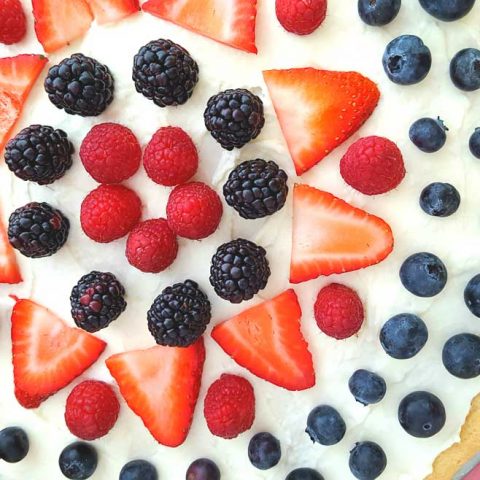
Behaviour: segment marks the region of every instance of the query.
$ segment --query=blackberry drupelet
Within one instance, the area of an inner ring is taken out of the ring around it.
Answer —
[[[241,303],[242,301],[251,299],[256,293],[266,287],[270,274],[270,270],[265,249],[248,240],[242,239],[237,239],[220,246],[213,257],[210,272],[210,282],[218,296],[233,303]]]
[[[165,288],[155,300],[147,314],[149,329],[157,344],[166,346],[181,347],[186,347],[194,343],[204,332],[211,319],[211,306],[208,297],[199,288],[196,282],[187,279],[184,283],[179,283]]]
[[[224,149],[231,150],[242,147],[260,134],[265,122],[262,99],[245,89],[230,89],[219,93],[209,99],[204,115],[205,125],[217,142],[219,142]]]
[[[68,114],[84,116],[97,116],[102,113],[113,100],[114,80],[107,66],[100,63],[94,59],[78,53],[63,60],[57,65],[51,67],[45,80],[44,86],[51,102],[59,109],[64,109]]]
[[[199,66],[186,49],[169,40],[160,39],[150,42],[141,48],[134,58],[133,79],[137,91],[161,107],[182,105],[186,103],[191,96],[199,78]]]
[[[123,286],[113,274],[96,271],[92,272],[80,278],[76,286],[72,290],[70,298],[71,306],[71,314],[77,326],[88,332],[93,333],[105,328],[112,322],[117,319],[126,308],[127,304],[124,298],[125,290]]]
[[[50,184],[63,176],[72,165],[72,155],[74,151],[74,147],[63,130],[41,125],[32,125],[24,129],[8,142],[5,151],[5,160],[8,167],[18,178],[27,181],[32,181],[42,185]]]
[[[227,181],[223,188],[223,191],[227,204],[231,206],[239,213],[241,217],[248,219],[256,219],[271,215],[280,210],[285,204],[288,193],[288,188],[287,184],[288,176],[283,170],[279,169],[278,165],[272,161],[266,162],[263,158],[244,162],[239,165],[231,172]]]
[[[66,242],[68,237],[70,226],[69,220],[65,217],[61,211],[54,208],[47,203],[32,202],[14,211],[9,218],[8,237],[11,245],[25,256],[32,258],[40,258],[50,256],[57,252]]]

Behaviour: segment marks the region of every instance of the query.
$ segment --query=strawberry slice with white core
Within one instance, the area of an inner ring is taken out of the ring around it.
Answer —
[[[104,24],[117,22],[133,14],[138,12],[140,8],[138,0],[87,0],[88,3],[98,24]]]
[[[18,265],[13,247],[10,244],[8,240],[8,236],[5,228],[0,219],[0,283],[15,284],[20,283],[22,279]]]

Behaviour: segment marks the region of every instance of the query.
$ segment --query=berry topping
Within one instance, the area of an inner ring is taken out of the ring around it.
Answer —
[[[480,159],[480,128],[476,128],[474,132],[472,134],[469,140],[469,147],[471,152],[475,157]]]
[[[306,2],[303,0],[276,0],[276,15],[278,20],[285,30],[298,35],[307,35],[312,33],[322,24],[326,17],[327,9],[327,0],[310,0]]]
[[[167,186],[173,186],[185,183],[191,179],[195,174],[197,170],[199,160],[197,150],[192,140],[186,132],[180,128],[176,127],[162,127],[153,136],[146,148],[143,157],[143,163],[148,176],[156,183]]]
[[[119,183],[129,178],[136,173],[140,165],[141,159],[141,148],[136,137],[130,129],[119,124],[113,123],[105,123],[94,126],[83,140],[80,150],[80,158],[87,172],[99,183]]]
[[[94,473],[97,467],[98,461],[98,455],[96,449],[90,444],[83,442],[74,442],[66,447],[61,453],[59,460],[59,466],[62,473],[66,478],[74,480],[85,480],[91,477]]]
[[[8,463],[17,463],[23,460],[28,454],[30,446],[28,437],[26,433],[23,429],[16,427],[9,427],[0,431],[0,458]]]
[[[480,50],[473,48],[468,48],[460,51],[452,58],[450,65],[450,77],[455,86],[461,90],[470,92],[480,89],[480,73],[479,69],[480,63]]]
[[[0,220],[0,284],[16,284],[22,282],[22,278],[14,250],[8,239],[7,232],[3,224],[2,218]]]
[[[209,429],[212,434],[226,439],[232,439],[251,428],[255,418],[255,396],[253,388],[247,380],[239,376],[227,374],[223,374],[220,378],[213,383],[209,388],[205,398],[204,409],[204,415]]]
[[[467,306],[473,315],[480,317],[480,274],[476,274],[468,283],[464,291],[464,299]]]
[[[223,193],[227,204],[233,207],[243,218],[250,219],[262,218],[273,214],[284,207],[288,193],[287,174],[277,166],[276,162],[257,159],[244,162],[237,166],[230,174],[227,181],[223,187]]]
[[[394,20],[397,16],[401,7],[401,0],[358,0],[358,12],[360,17],[364,23],[370,26],[385,26]]]
[[[203,458],[194,461],[189,467],[186,473],[186,480],[220,480],[221,476],[220,471],[217,465],[212,461],[208,459]]]
[[[26,33],[26,17],[20,0],[0,0],[0,43],[10,45],[18,42],[22,40]]]
[[[410,128],[409,132],[409,136],[412,143],[425,153],[433,153],[438,151],[445,145],[447,137],[446,133],[448,130],[443,121],[438,117],[437,119],[429,118],[422,118],[414,122]]]
[[[324,480],[323,476],[320,475],[316,470],[309,468],[299,468],[290,472],[287,476],[285,480]]]
[[[348,383],[349,389],[356,401],[366,406],[380,402],[384,397],[386,393],[386,384],[384,379],[376,373],[362,369],[353,372],[355,373],[350,378]]]
[[[335,445],[340,442],[346,433],[346,426],[343,419],[336,409],[327,405],[322,405],[313,409],[308,416],[306,432],[310,437],[312,441],[327,446]]]
[[[281,446],[279,440],[271,434],[266,432],[262,432],[257,434],[251,438],[248,448],[248,457],[253,466],[261,470],[267,470],[274,467],[279,463],[281,456]]]
[[[462,379],[471,379],[480,376],[480,337],[469,333],[462,333],[452,337],[444,344],[442,356],[443,364],[450,374]]]
[[[93,14],[97,23],[102,25],[103,24],[117,22],[139,11],[140,9],[139,4],[139,0],[87,0]]]
[[[104,436],[112,429],[116,422],[119,414],[120,406],[116,394],[111,386],[103,382],[99,381],[88,380],[81,383],[74,388],[68,397],[66,402],[65,417],[66,425],[72,434],[84,440],[94,440]]]
[[[420,5],[431,15],[440,20],[448,22],[457,20],[463,17],[469,13],[475,4],[475,0],[420,0]]]
[[[420,198],[420,206],[424,212],[430,215],[440,217],[447,217],[453,214],[458,210],[461,200],[460,194],[455,187],[448,183],[443,183],[437,182],[429,185],[423,189]]]
[[[382,448],[377,443],[367,441],[357,443],[350,453],[349,466],[352,473],[358,480],[373,480],[380,476],[385,469],[387,464],[387,458]]]
[[[119,480],[158,480],[158,473],[155,467],[151,463],[144,460],[135,460],[125,464],[120,473]]]
[[[129,233],[140,220],[142,207],[140,199],[135,192],[121,185],[101,185],[89,193],[82,202],[80,216],[81,225],[84,232],[88,237],[97,242],[102,243],[107,243],[123,237]]]

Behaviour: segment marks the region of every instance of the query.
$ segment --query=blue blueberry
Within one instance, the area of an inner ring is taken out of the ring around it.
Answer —
[[[435,182],[424,188],[420,196],[420,206],[424,212],[430,215],[438,217],[447,217],[455,213],[459,208],[461,200],[460,194],[455,187],[448,183]]]
[[[480,50],[473,48],[468,48],[460,51],[452,58],[450,65],[450,76],[452,81],[456,87],[464,91],[474,91],[480,89]]]
[[[413,144],[419,148],[422,151],[426,153],[433,153],[438,151],[445,145],[447,137],[446,132],[448,129],[440,118],[435,119],[431,118],[421,118],[412,124],[409,131],[409,137]]]
[[[480,273],[471,279],[468,283],[464,291],[464,298],[465,302],[471,313],[480,318]]]
[[[442,354],[442,360],[445,367],[451,374],[459,378],[466,379],[471,379],[480,375],[480,337],[469,333],[463,333],[454,336],[448,340],[444,346]]]
[[[294,470],[288,474],[285,480],[324,480],[323,476],[319,474],[316,470],[309,468],[299,468]]]
[[[384,397],[386,393],[386,384],[384,379],[375,373],[364,369],[358,369],[351,377],[348,384],[350,391],[356,400],[358,402],[364,405],[374,404],[380,402]]]
[[[418,438],[428,438],[433,436],[439,432],[444,426],[446,419],[446,415],[444,406],[441,400],[430,392],[421,391],[417,391],[406,396],[401,402],[398,409],[398,418],[401,425],[407,433]]]
[[[404,262],[400,270],[400,278],[403,285],[408,291],[417,296],[422,297],[432,297],[440,293],[444,288],[447,282],[448,277],[447,270],[443,262],[436,256],[430,253],[422,252],[410,256]]]
[[[142,460],[135,460],[126,464],[121,470],[119,480],[158,480],[158,474],[156,468],[150,463],[146,461]]]
[[[420,82],[427,76],[430,70],[432,62],[431,52],[419,37],[412,35],[403,35],[392,40],[387,46],[383,56],[383,67],[389,79],[396,84],[405,85],[412,85]]]
[[[475,157],[480,159],[480,128],[476,128],[474,132],[472,134],[469,141],[469,147],[471,152]]]
[[[475,4],[475,0],[420,0],[421,6],[431,15],[440,20],[449,22],[457,20],[468,14]]]
[[[250,441],[248,449],[248,453],[249,459],[253,466],[261,470],[266,470],[275,466],[279,463],[281,456],[281,448],[279,440],[271,434],[266,432],[262,432],[255,435]]]
[[[221,475],[218,466],[212,461],[208,459],[202,458],[201,459],[195,460],[189,467],[186,474],[186,480],[220,480]]]
[[[94,473],[97,467],[98,459],[97,453],[94,447],[87,443],[83,442],[74,442],[66,447],[62,452],[59,459],[59,463],[60,469],[64,476],[73,480],[84,480],[90,478]]]
[[[345,422],[337,410],[330,406],[326,405],[322,405],[313,409],[309,415],[307,421],[307,427],[306,432],[310,437],[312,441],[327,446],[334,445],[341,441],[345,434],[346,430]]]
[[[382,448],[377,443],[367,441],[357,443],[350,453],[349,466],[352,473],[358,480],[374,480],[382,474],[387,465],[387,458]]]
[[[23,429],[16,427],[9,427],[0,431],[0,458],[9,463],[17,463],[25,458],[29,451],[29,440],[27,435]]]
[[[363,22],[370,26],[382,26],[386,25],[395,19],[399,12],[401,7],[401,0],[358,0],[358,13]]]

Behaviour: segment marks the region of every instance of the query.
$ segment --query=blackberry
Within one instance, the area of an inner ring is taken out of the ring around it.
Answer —
[[[54,208],[47,203],[32,202],[14,211],[9,218],[8,237],[11,245],[25,256],[32,258],[38,258],[51,256],[59,250],[66,242],[68,237],[70,226],[69,220],[65,217],[61,211]]]
[[[210,282],[218,296],[233,303],[239,303],[245,300],[249,300],[259,291],[266,287],[270,274],[270,270],[265,249],[248,240],[242,239],[237,239],[220,246],[213,257],[210,272]]]
[[[133,79],[137,91],[161,107],[182,105],[186,103],[191,96],[199,78],[199,66],[186,49],[169,40],[160,39],[150,42],[141,48],[134,58]]]
[[[64,109],[68,114],[84,116],[97,116],[102,113],[113,100],[114,80],[107,66],[100,63],[96,60],[79,53],[63,60],[57,65],[50,68],[44,83],[45,88],[51,102],[59,109]]]
[[[112,322],[117,319],[126,308],[127,304],[124,298],[125,290],[123,286],[112,273],[106,273],[97,271],[93,271],[81,278],[72,290],[70,298],[71,306],[71,314],[77,326],[91,333],[96,332],[106,327]]]
[[[265,123],[262,99],[245,89],[230,89],[212,96],[209,100],[204,114],[204,118],[206,127],[214,138],[225,150],[233,150],[233,148],[240,148],[259,135]]]
[[[237,166],[230,174],[228,180],[224,186],[223,191],[227,204],[231,206],[239,213],[241,217],[248,219],[255,219],[264,217],[272,214],[280,210],[285,204],[288,192],[288,188],[287,184],[288,176],[283,170],[279,169],[278,165],[272,161],[267,162],[261,159],[258,159],[244,162]]]
[[[165,288],[155,300],[147,314],[149,330],[159,345],[179,347],[187,347],[196,341],[204,332],[211,319],[211,306],[208,298],[199,288],[196,282],[187,279],[184,283],[179,283]]]
[[[63,176],[72,165],[72,155],[74,151],[74,147],[63,130],[53,128],[49,126],[32,125],[24,129],[8,142],[5,151],[5,160],[8,167],[18,178],[27,181],[32,181],[42,185],[50,184]]]

